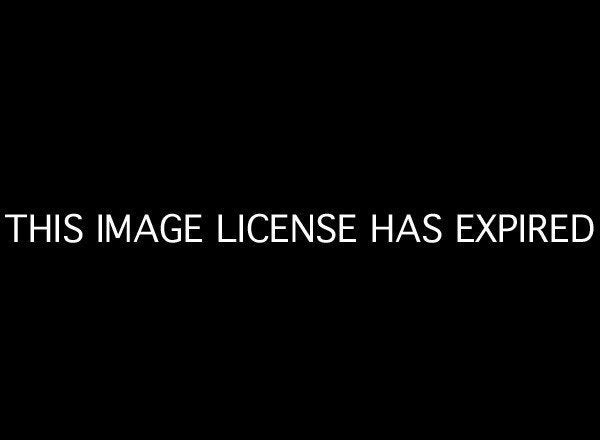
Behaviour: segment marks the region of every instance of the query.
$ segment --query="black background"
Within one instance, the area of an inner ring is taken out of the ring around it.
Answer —
[[[42,213],[151,212],[201,213],[209,218],[219,212],[355,212],[361,214],[361,244],[318,247],[271,246],[259,248],[178,247],[14,246],[3,240],[3,324],[11,413],[22,416],[37,408],[53,426],[82,420],[88,426],[108,427],[114,421],[133,420],[135,426],[174,430],[187,421],[203,426],[207,419],[226,429],[273,428],[281,422],[288,433],[328,420],[331,430],[401,428],[407,419],[427,430],[473,428],[481,421],[488,430],[511,429],[515,422],[532,421],[531,427],[573,428],[573,413],[582,421],[588,412],[585,398],[593,392],[593,342],[597,335],[594,275],[597,241],[586,245],[518,246],[461,246],[455,243],[453,219],[457,213],[585,213],[597,219],[593,154],[597,94],[591,30],[580,17],[549,20],[539,15],[451,11],[310,14],[237,10],[218,15],[211,11],[153,15],[120,13],[100,20],[99,12],[63,22],[29,12],[7,34],[3,63],[3,109],[2,212]],[[438,246],[371,247],[365,221],[373,213],[440,213],[447,222],[444,241]]]

